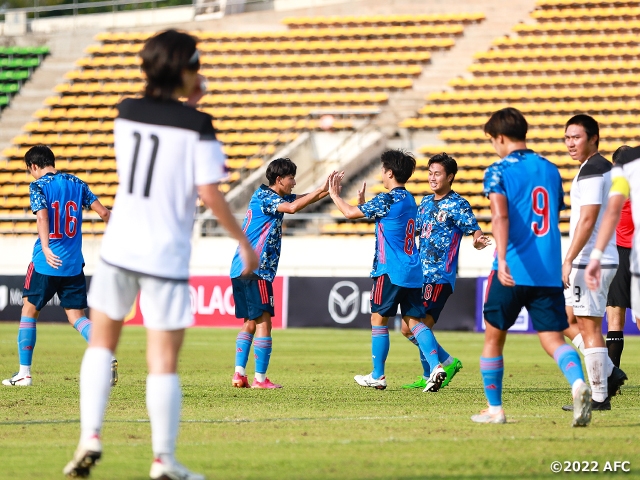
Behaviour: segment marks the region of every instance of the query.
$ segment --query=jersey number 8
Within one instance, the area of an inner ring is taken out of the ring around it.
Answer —
[[[413,249],[415,244],[415,223],[414,219],[410,219],[407,224],[405,232],[404,251],[407,255],[411,255],[413,253]]]

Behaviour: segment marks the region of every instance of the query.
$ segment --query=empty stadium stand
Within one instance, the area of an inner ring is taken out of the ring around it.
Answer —
[[[202,73],[208,78],[209,92],[200,103],[202,109],[212,114],[228,158],[229,178],[223,188],[227,190],[302,132],[320,129],[320,117],[329,112],[334,118],[331,130],[348,130],[375,114],[389,98],[389,92],[412,88],[414,79],[429,61],[433,52],[450,50],[467,25],[482,21],[484,14],[289,18],[284,20],[289,30],[272,32],[197,32],[201,53]],[[112,132],[115,106],[122,97],[141,94],[143,85],[140,75],[138,53],[149,33],[104,32],[96,36],[99,43],[86,49],[87,56],[78,60],[77,68],[67,73],[68,82],[56,86],[57,95],[50,97],[3,154],[7,161],[0,174],[0,193],[5,199],[3,214],[24,214],[28,209],[28,178],[24,173],[22,158],[27,149],[38,143],[50,145],[58,158],[60,169],[74,173],[89,182],[106,206],[111,206],[117,185]],[[28,220],[22,219],[3,223],[0,232],[34,232]],[[103,228],[96,225],[92,233],[100,234]]]

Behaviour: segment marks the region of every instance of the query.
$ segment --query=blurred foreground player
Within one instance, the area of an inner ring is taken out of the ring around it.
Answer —
[[[359,193],[359,205],[353,206],[340,197],[341,188],[339,176],[333,176],[330,180],[330,196],[345,218],[354,219],[365,217],[376,220],[376,247],[371,275],[374,281],[371,296],[372,353],[373,371],[366,375],[357,375],[353,378],[359,385],[379,389],[386,389],[385,364],[389,349],[388,318],[396,315],[399,305],[401,314],[429,365],[434,365],[425,387],[424,392],[437,392],[446,378],[446,374],[438,360],[437,344],[431,331],[422,321],[426,314],[422,299],[422,273],[419,256],[415,244],[417,207],[412,194],[406,190],[405,185],[415,170],[416,162],[412,155],[401,150],[387,150],[381,156],[382,184],[389,192],[379,194],[369,201],[364,203],[364,187]]]
[[[430,186],[434,193],[424,197],[418,207],[416,223],[416,234],[419,238],[419,248],[423,277],[423,302],[426,308],[425,324],[432,330],[455,286],[460,242],[463,235],[473,235],[474,247],[479,250],[484,248],[491,242],[481,231],[469,203],[451,188],[458,169],[455,159],[443,152],[430,158],[428,164]],[[437,341],[438,360],[448,376],[441,386],[445,387],[462,367],[462,361],[448,354]],[[419,350],[424,373],[413,383],[402,386],[406,389],[424,388],[433,368]],[[411,332],[407,324],[403,322],[401,331],[405,337],[417,346],[417,342]]]
[[[169,30],[149,38],[141,51],[142,69],[146,77],[144,98],[126,99],[119,104],[114,130],[117,167],[120,180],[111,221],[103,240],[100,263],[94,276],[89,295],[94,330],[81,367],[80,385],[81,434],[78,448],[63,472],[70,477],[86,477],[102,453],[100,437],[109,391],[109,360],[117,346],[125,317],[140,291],[140,306],[147,329],[147,360],[149,372],[146,388],[146,399],[151,425],[154,460],[150,472],[151,479],[200,480],[205,476],[190,472],[174,458],[181,408],[181,390],[176,369],[185,329],[193,324],[188,283],[193,221],[198,195],[234,238],[238,240],[246,271],[250,272],[257,267],[257,258],[218,188],[218,183],[226,176],[221,145],[217,140],[210,116],[178,101],[178,97],[187,97],[192,105],[204,94],[198,70],[200,66],[196,40],[185,33]]]
[[[476,423],[507,423],[502,404],[502,389],[504,368],[503,351],[508,329],[514,324],[522,308],[526,307],[543,348],[557,363],[571,386],[574,400],[573,426],[587,426],[591,419],[591,390],[585,382],[578,353],[569,345],[565,343],[562,331],[568,327],[563,295],[559,222],[559,213],[563,206],[562,180],[556,166],[526,147],[527,122],[521,112],[513,108],[505,108],[494,113],[484,127],[484,131],[490,138],[493,148],[502,159],[487,168],[484,178],[484,193],[489,197],[492,215],[492,229],[496,245],[496,257],[488,282],[484,313],[486,331],[480,366],[488,408],[470,418]]]
[[[275,279],[281,251],[282,225],[284,213],[292,214],[328,195],[328,178],[323,185],[311,193],[300,195],[291,194],[295,184],[296,166],[289,158],[282,158],[271,161],[266,171],[268,186],[262,185],[255,191],[250,201],[243,223],[243,230],[259,257],[259,267],[248,275],[243,275],[243,262],[238,249],[233,259],[230,273],[235,304],[235,316],[245,320],[236,340],[235,370],[231,386],[242,388],[274,389],[282,386],[269,381],[266,375],[272,351],[272,318],[274,314],[274,300],[272,283]],[[255,374],[253,382],[250,386],[245,370],[254,336]]]
[[[30,208],[37,218],[38,239],[35,244],[31,263],[28,268],[23,291],[23,304],[18,335],[19,371],[10,378],[1,381],[4,386],[32,386],[31,368],[33,354],[36,343],[36,324],[41,310],[57,293],[70,323],[88,342],[92,326],[84,311],[87,307],[87,297],[86,282],[83,270],[82,237],[83,208],[95,211],[107,223],[110,213],[90,190],[87,184],[75,176],[60,172],[55,167],[55,156],[47,146],[37,145],[28,150],[24,158],[27,169],[35,180],[30,185]],[[112,371],[111,386],[117,382],[117,361],[112,358]]]

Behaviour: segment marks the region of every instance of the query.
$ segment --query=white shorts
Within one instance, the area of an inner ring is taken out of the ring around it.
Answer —
[[[88,299],[88,303],[90,307],[104,313],[113,320],[122,320],[131,310],[140,291],[140,309],[142,313],[145,327],[154,330],[167,331],[183,329],[189,327],[194,324],[188,282],[158,278],[136,273],[110,265],[100,261],[92,278]]]
[[[603,268],[601,271],[601,281],[600,286],[597,291],[590,290],[586,284],[585,277],[585,268],[577,268],[573,267],[570,276],[570,287],[564,290],[565,300],[565,305],[572,307],[574,315],[584,317],[588,316],[593,317],[603,317],[606,311],[608,293],[610,285],[614,278],[617,270],[616,268]]]
[[[631,304],[633,316],[637,319],[640,318],[640,278],[634,274],[632,274],[631,283]],[[640,329],[640,323],[639,326]]]

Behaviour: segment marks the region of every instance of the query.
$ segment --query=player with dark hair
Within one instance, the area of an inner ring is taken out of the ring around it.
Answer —
[[[467,200],[451,189],[458,169],[455,159],[443,152],[430,158],[428,164],[430,186],[434,193],[423,198],[418,208],[416,222],[416,234],[419,238],[419,248],[423,277],[423,300],[426,310],[425,325],[432,329],[437,321],[449,297],[453,292],[455,285],[460,241],[463,235],[473,235],[474,247],[479,250],[484,248],[491,242],[482,232]],[[462,362],[445,351],[436,340],[439,361],[448,376],[441,386],[445,387],[462,367]],[[419,349],[424,374],[413,383],[402,386],[407,389],[418,388],[424,389],[435,365],[430,364]],[[401,331],[405,337],[417,346],[417,342],[407,324],[403,322]]]
[[[437,392],[446,378],[446,373],[438,361],[437,344],[431,331],[422,321],[426,314],[422,299],[422,271],[420,265],[420,258],[415,245],[417,207],[413,197],[404,186],[415,170],[416,161],[410,153],[400,150],[387,150],[381,156],[382,183],[389,193],[381,193],[368,202],[364,202],[364,186],[359,192],[358,206],[353,206],[340,197],[341,187],[340,178],[336,176],[331,177],[329,190],[332,200],[347,219],[368,218],[376,220],[376,247],[371,275],[374,281],[371,296],[371,310],[373,371],[367,375],[355,375],[354,380],[361,386],[385,389],[387,385],[385,375],[385,364],[390,344],[387,324],[389,317],[395,316],[399,305],[401,314],[429,365],[434,365],[429,378],[426,382],[425,391]]]
[[[272,318],[274,314],[273,283],[275,278],[280,256],[283,218],[285,213],[293,214],[328,195],[328,177],[323,186],[309,194],[297,195],[291,193],[296,184],[295,178],[297,167],[289,158],[279,158],[271,162],[267,168],[266,175],[269,185],[261,185],[254,193],[250,201],[243,223],[243,230],[259,257],[259,267],[249,274],[243,274],[243,266],[239,250],[234,256],[230,272],[235,303],[235,316],[245,320],[236,340],[235,372],[232,381],[232,386],[242,388],[274,389],[282,386],[269,381],[266,375],[272,351]],[[250,386],[245,370],[254,336],[255,376]]]
[[[257,258],[217,185],[226,175],[224,165],[225,159],[210,116],[178,101],[184,96],[192,106],[204,95],[195,40],[186,33],[170,30],[151,36],[141,51],[142,67],[147,83],[144,98],[127,98],[119,104],[114,133],[117,168],[120,179],[111,221],[103,239],[100,262],[94,275],[89,295],[93,330],[80,372],[81,433],[78,448],[63,472],[70,477],[86,477],[102,454],[100,438],[109,392],[109,360],[118,344],[124,320],[140,291],[140,307],[147,333],[147,364],[146,401],[150,419],[154,459],[149,475],[151,479],[202,480],[204,476],[191,472],[175,459],[175,447],[180,421],[181,389],[177,371],[178,358],[186,328],[193,324],[188,280],[192,230],[197,196],[213,211],[221,225],[239,242],[245,271],[250,273],[257,265]]]
[[[598,153],[599,137],[599,129],[597,121],[588,115],[580,114],[568,119],[565,128],[565,143],[571,158],[580,163],[580,170],[572,182],[571,193],[570,244],[562,268],[563,283],[565,287],[565,300],[569,315],[576,318],[581,338],[584,343],[584,357],[593,397],[592,410],[611,410],[610,399],[617,388],[609,394],[608,382],[603,381],[614,373],[614,366],[608,357],[608,353],[602,333],[602,322],[606,307],[608,290],[618,267],[618,254],[615,243],[615,239],[611,239],[602,258],[603,273],[599,291],[590,291],[586,283],[584,276],[590,253],[594,246],[607,203],[611,182],[611,163]],[[620,378],[619,383],[624,381],[624,372],[620,371],[611,378]]]
[[[7,386],[32,386],[31,365],[36,342],[36,325],[41,309],[57,294],[70,324],[89,342],[92,326],[91,321],[84,315],[87,304],[86,282],[83,270],[82,237],[83,208],[95,211],[104,221],[108,223],[110,213],[90,190],[87,184],[75,176],[59,172],[55,167],[55,157],[50,148],[38,144],[27,151],[24,158],[27,169],[35,180],[29,186],[31,209],[36,216],[38,238],[35,244],[31,263],[28,268],[23,290],[23,304],[18,335],[19,372],[1,382]],[[117,361],[112,358],[112,386],[117,382]]]
[[[484,308],[485,338],[480,364],[485,393],[489,407],[471,418],[476,423],[507,423],[502,404],[502,389],[504,368],[503,351],[508,329],[514,324],[522,308],[526,306],[543,348],[557,363],[571,386],[574,400],[573,426],[587,426],[591,418],[591,391],[585,382],[579,355],[572,347],[565,343],[562,331],[568,327],[563,295],[559,222],[559,212],[564,207],[561,177],[556,166],[526,147],[527,122],[522,114],[514,108],[505,108],[493,114],[483,130],[489,135],[493,147],[502,159],[487,168],[484,178],[484,193],[489,197],[492,215],[492,229],[496,245],[496,258],[489,278]]]

